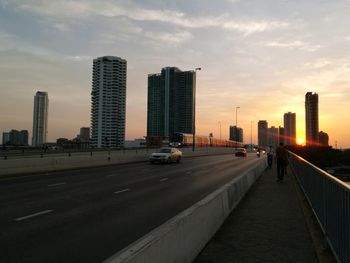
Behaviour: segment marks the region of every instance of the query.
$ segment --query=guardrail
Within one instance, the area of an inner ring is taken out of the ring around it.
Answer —
[[[81,152],[61,154],[55,154],[32,157],[33,158],[11,158],[4,160],[0,159],[0,177],[20,174],[41,173],[46,173],[59,170],[83,168],[108,165],[117,164],[137,162],[144,162],[148,161],[149,155],[156,150],[154,149],[141,149],[113,151],[102,152],[104,151],[89,153],[91,152]],[[213,147],[209,148],[196,148],[194,153],[191,148],[181,148],[184,157],[221,154],[233,154],[233,148],[226,148]]]
[[[350,187],[345,183],[315,166],[296,154],[290,152],[290,165],[292,170],[300,184],[308,201],[311,206],[316,217],[338,262],[350,262]]]

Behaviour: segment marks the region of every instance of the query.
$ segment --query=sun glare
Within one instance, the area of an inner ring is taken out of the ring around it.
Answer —
[[[298,138],[297,141],[298,146],[299,145],[303,145],[304,143],[304,139],[302,138]]]

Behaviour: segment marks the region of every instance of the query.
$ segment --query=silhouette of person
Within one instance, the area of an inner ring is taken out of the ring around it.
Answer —
[[[277,182],[283,182],[284,175],[285,173],[286,167],[288,164],[288,155],[287,151],[283,145],[282,141],[279,146],[276,150],[277,168]]]
[[[273,162],[273,157],[274,151],[271,145],[270,145],[267,151],[267,159],[268,165],[271,169]]]

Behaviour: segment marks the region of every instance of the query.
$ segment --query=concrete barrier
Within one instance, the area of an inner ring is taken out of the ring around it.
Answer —
[[[147,161],[150,154],[156,150],[154,149],[134,149],[132,150],[126,150],[93,152],[92,156],[89,152],[76,152],[69,154],[62,155],[62,153],[56,154],[45,155],[41,158],[40,156],[27,158],[14,159],[0,160],[0,176],[17,175],[15,174],[43,173],[62,170],[91,167],[137,162]],[[232,148],[197,148],[194,153],[191,148],[181,148],[184,157],[209,155],[216,154],[233,153],[234,149]]]
[[[150,262],[155,263],[188,263],[192,262],[220,227],[226,218],[237,205],[251,186],[266,168],[266,158],[261,158],[255,166],[245,172],[241,175],[211,194],[188,209],[168,221],[108,259],[103,263],[146,263]]]

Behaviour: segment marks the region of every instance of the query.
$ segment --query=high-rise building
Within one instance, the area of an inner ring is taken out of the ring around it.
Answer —
[[[320,131],[319,134],[319,145],[324,147],[328,147],[329,145],[329,138],[328,134],[322,131]]]
[[[306,144],[307,146],[311,146],[318,145],[319,120],[318,117],[318,95],[317,93],[307,92],[305,96],[305,104],[306,126]]]
[[[35,96],[34,99],[33,121],[32,142],[32,146],[36,147],[41,146],[47,141],[48,116],[48,108],[49,104],[48,93],[46,92],[38,91]]]
[[[105,56],[93,59],[92,93],[91,91],[91,142],[93,147],[121,147],[124,145],[125,133],[126,90],[127,72],[127,61],[121,58],[112,56]]]
[[[269,129],[268,127],[268,145],[273,147],[273,149],[276,149],[278,145],[279,139],[279,129],[273,126],[272,125]]]
[[[235,141],[244,143],[243,142],[243,129],[239,127],[234,126],[230,126],[230,135],[229,139]]]
[[[259,120],[258,125],[258,145],[262,147],[267,147],[268,145],[268,140],[267,136],[268,134],[267,128],[268,130],[268,124],[266,120]]]
[[[293,113],[289,112],[284,114],[284,144],[287,145],[296,145],[296,113]]]
[[[166,67],[161,70],[161,73],[148,75],[148,96],[147,119],[147,139],[150,140],[153,138],[158,137],[166,138],[172,141],[174,134],[178,132],[182,133],[193,134],[194,129],[195,107],[196,71],[182,71],[175,67]]]

